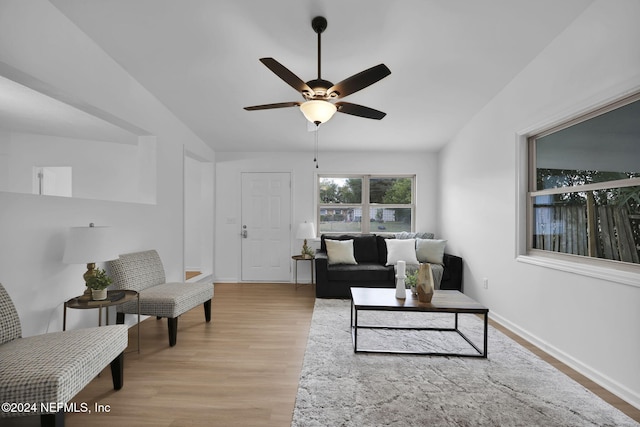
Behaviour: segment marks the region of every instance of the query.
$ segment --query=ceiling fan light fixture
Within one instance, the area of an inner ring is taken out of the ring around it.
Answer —
[[[273,58],[269,57],[259,58],[261,62],[282,80],[298,92],[307,102],[284,102],[244,107],[248,111],[272,109],[299,106],[308,121],[316,125],[327,122],[337,112],[370,119],[380,120],[386,115],[385,113],[368,107],[343,101],[334,103],[328,102],[340,99],[359,91],[375,83],[389,75],[391,71],[383,64],[372,67],[345,79],[336,84],[321,78],[321,34],[327,27],[327,20],[321,16],[317,16],[312,21],[312,28],[318,35],[317,64],[317,78],[306,82],[301,79],[283,65]]]
[[[332,103],[322,100],[310,100],[300,104],[300,109],[307,120],[317,125],[326,122],[331,119],[337,110],[337,107]]]

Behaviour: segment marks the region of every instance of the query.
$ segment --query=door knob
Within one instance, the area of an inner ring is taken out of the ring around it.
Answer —
[[[243,229],[241,233],[242,238],[247,238],[248,234],[246,225],[243,225]]]

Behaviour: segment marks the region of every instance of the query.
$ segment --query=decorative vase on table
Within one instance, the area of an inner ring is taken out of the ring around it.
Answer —
[[[430,303],[432,299],[434,292],[434,282],[433,275],[430,264],[426,263],[424,264],[420,264],[418,272],[417,283],[416,283],[418,298],[420,302]]]
[[[405,283],[406,275],[405,276],[406,269],[406,265],[405,261],[397,261],[396,270],[396,295],[395,295],[397,299],[406,299]]]

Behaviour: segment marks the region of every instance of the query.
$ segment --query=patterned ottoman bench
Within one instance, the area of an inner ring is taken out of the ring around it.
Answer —
[[[128,328],[123,325],[116,325],[49,333],[23,338],[19,317],[14,305],[4,287],[0,283],[0,400],[3,404],[3,409],[0,413],[0,418],[35,415],[40,414],[42,426],[64,426],[64,406],[110,363],[114,389],[119,390],[123,385],[123,353],[128,343]]]
[[[176,345],[178,317],[182,314],[203,303],[206,323],[211,321],[211,301],[214,290],[213,284],[173,282],[166,283],[163,265],[157,251],[153,250],[144,251],[120,255],[119,259],[110,262],[108,264],[115,289],[125,289],[138,291],[140,298],[140,314],[160,318],[167,317],[169,342],[170,346]],[[135,301],[119,305],[117,309],[117,323],[124,323],[124,314],[137,314],[137,305]]]

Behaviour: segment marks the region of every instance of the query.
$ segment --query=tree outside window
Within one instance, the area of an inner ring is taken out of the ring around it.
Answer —
[[[604,110],[573,121],[529,139],[531,170],[529,188],[530,233],[529,244],[530,249],[637,264],[640,264],[640,120],[640,94]]]
[[[415,176],[378,176],[364,175],[354,176],[318,176],[318,221],[320,233],[352,233],[389,232],[412,231],[414,214],[413,191]]]

